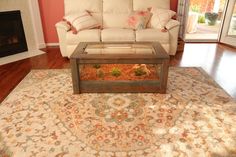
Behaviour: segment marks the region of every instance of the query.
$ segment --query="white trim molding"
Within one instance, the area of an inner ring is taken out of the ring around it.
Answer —
[[[38,2],[38,0],[0,0],[0,12],[18,10],[20,10],[26,39],[27,43],[28,51],[24,52],[18,54],[0,58],[0,64],[5,64],[11,62],[38,55],[42,54],[45,52],[38,50],[45,47],[46,47],[45,40],[44,42],[44,37],[42,27]]]
[[[28,47],[29,50],[33,50],[37,49],[42,48],[43,45],[45,45],[44,37],[43,33],[42,24],[41,20],[39,7],[38,0],[0,0],[0,12],[18,10],[20,10],[23,24],[25,34]]]
[[[47,45],[44,43],[38,43],[38,49],[41,49],[46,47]]]
[[[46,43],[46,46],[59,46],[59,43]]]
[[[33,29],[35,36],[36,47],[39,49],[41,48],[45,48],[46,45],[44,39],[42,24],[41,19],[39,7],[38,0],[28,0],[29,7],[31,15],[32,25],[33,25]]]
[[[0,65],[2,65],[17,61],[28,58],[44,54],[46,53],[40,50],[30,50],[32,51],[28,51],[21,53],[20,53],[13,55],[8,56],[1,58],[0,59]]]

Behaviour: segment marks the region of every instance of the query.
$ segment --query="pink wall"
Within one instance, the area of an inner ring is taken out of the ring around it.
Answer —
[[[41,15],[42,22],[44,34],[45,42],[48,43],[57,43],[58,41],[55,26],[56,23],[61,20],[64,14],[64,0],[39,0],[39,4]]]
[[[171,4],[170,6],[171,10],[177,11],[178,0],[170,0]]]
[[[57,43],[58,41],[55,26],[56,23],[61,20],[64,14],[64,0],[38,0],[39,2],[40,9],[42,21],[44,34],[45,42],[48,43]],[[175,11],[177,10],[177,6],[178,0],[171,0],[171,9]]]

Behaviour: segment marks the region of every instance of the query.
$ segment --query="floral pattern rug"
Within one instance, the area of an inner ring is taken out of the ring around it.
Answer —
[[[170,68],[169,74],[167,94],[148,94],[144,93],[132,94],[87,94],[73,95],[72,91],[71,76],[70,70],[66,69],[62,70],[33,70],[23,80],[0,105],[0,157],[6,157],[10,156],[19,157],[178,157],[236,157],[236,102],[199,68]]]

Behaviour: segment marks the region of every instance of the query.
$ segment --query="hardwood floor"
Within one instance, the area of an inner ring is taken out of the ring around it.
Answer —
[[[170,64],[171,66],[190,67],[202,67],[219,85],[223,88],[236,100],[236,70],[235,72],[236,64],[236,49],[232,48],[226,46],[221,44],[201,43],[185,43],[180,42],[178,47],[178,51],[176,55],[171,57]],[[49,47],[42,50],[46,52],[46,53],[42,55],[19,61],[0,66],[0,101],[1,103],[4,99],[30,71],[32,69],[53,69],[70,68],[69,60],[61,57],[59,47]]]
[[[212,44],[208,43],[204,44],[194,43],[188,43],[184,45],[184,48],[183,53],[180,52],[175,55],[177,56],[171,57],[171,65],[173,66],[188,67],[200,67],[204,69],[223,89],[235,99],[236,99],[236,49],[227,46],[222,44]],[[177,50],[180,51],[182,50]]]

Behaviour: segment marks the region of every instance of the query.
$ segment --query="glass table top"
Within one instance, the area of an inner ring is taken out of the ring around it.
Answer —
[[[89,54],[124,54],[154,54],[155,51],[154,50],[153,46],[150,44],[90,44],[85,48],[84,53]]]

